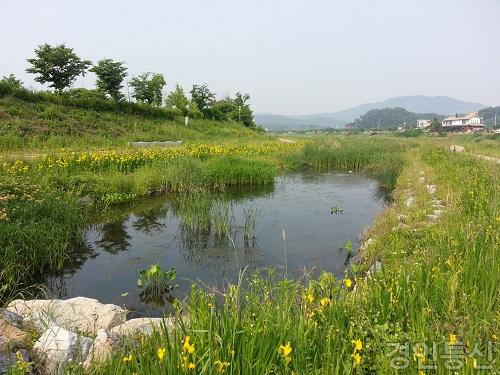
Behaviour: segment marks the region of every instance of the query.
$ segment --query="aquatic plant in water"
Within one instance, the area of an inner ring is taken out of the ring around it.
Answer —
[[[171,291],[179,287],[175,284],[176,274],[175,269],[171,268],[168,270],[164,271],[159,264],[152,264],[149,269],[143,269],[139,271],[139,274],[137,284],[141,291],[139,295],[142,302],[149,303],[154,303],[160,305],[164,305],[166,301],[172,302],[174,298],[171,294]]]

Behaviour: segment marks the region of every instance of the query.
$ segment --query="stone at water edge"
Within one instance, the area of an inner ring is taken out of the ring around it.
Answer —
[[[23,317],[18,314],[15,313],[6,309],[0,309],[0,319],[3,319],[10,324],[15,326],[18,328],[22,328],[22,325]]]
[[[27,346],[30,337],[28,334],[17,327],[8,323],[5,319],[0,318],[0,339],[1,337],[0,350],[14,347],[23,348]]]
[[[88,355],[93,340],[87,337],[81,336],[67,330],[61,327],[54,326],[47,329],[35,343],[33,347],[33,352],[40,361],[42,366],[41,371],[42,374],[51,375],[55,374],[60,375],[64,375],[64,369],[69,362],[84,362]]]
[[[31,322],[39,332],[44,331],[49,325],[57,325],[74,331],[83,332],[95,335],[99,329],[103,329],[107,330],[126,321],[126,311],[118,306],[110,304],[103,304],[95,299],[83,297],[77,297],[65,300],[15,300],[8,305],[8,309],[22,316],[25,322]]]
[[[103,329],[99,329],[91,347],[88,355],[86,359],[83,364],[84,369],[88,369],[92,363],[98,362],[106,360],[117,346],[120,340],[119,336],[111,332],[107,332]]]
[[[110,332],[121,336],[125,335],[129,335],[133,334],[138,333],[149,335],[155,330],[159,330],[165,325],[168,330],[173,329],[174,325],[173,319],[169,318],[138,318],[136,319],[132,319],[122,324],[111,329]]]

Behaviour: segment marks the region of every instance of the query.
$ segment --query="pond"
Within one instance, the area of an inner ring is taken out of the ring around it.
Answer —
[[[64,298],[84,296],[127,307],[133,316],[147,315],[151,316],[160,315],[163,309],[145,299],[137,285],[139,271],[158,263],[163,270],[175,269],[177,287],[170,295],[181,299],[188,294],[192,281],[199,282],[206,287],[223,288],[229,282],[237,281],[240,270],[252,271],[273,268],[278,273],[298,278],[306,272],[317,274],[323,270],[331,272],[341,278],[344,274],[346,259],[345,245],[348,240],[357,248],[362,231],[372,224],[375,216],[384,206],[386,197],[381,193],[375,181],[361,175],[345,173],[305,173],[277,177],[273,186],[231,191],[216,195],[165,196],[150,198],[89,227],[85,236],[85,247],[80,258],[64,274],[48,276],[46,283],[53,297]]]

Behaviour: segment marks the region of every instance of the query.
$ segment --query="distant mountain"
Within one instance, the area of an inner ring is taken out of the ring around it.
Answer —
[[[403,108],[410,112],[417,113],[432,113],[443,115],[468,112],[485,108],[484,104],[467,102],[443,96],[431,97],[419,95],[417,96],[407,96],[392,98],[381,102],[367,103],[348,109],[336,112],[293,116],[285,116],[269,114],[255,114],[256,123],[268,129],[289,129],[342,126],[353,121],[365,113],[373,109],[392,108]]]

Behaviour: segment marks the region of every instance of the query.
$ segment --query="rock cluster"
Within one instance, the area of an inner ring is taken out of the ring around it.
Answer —
[[[155,330],[165,329],[170,330],[174,328],[172,319],[150,318],[145,318],[126,320],[127,311],[118,306],[110,304],[103,304],[93,298],[77,297],[65,300],[16,300],[11,302],[5,310],[0,311],[0,375],[7,373],[8,369],[21,363],[27,364],[33,362],[41,374],[63,374],[66,366],[70,363],[76,363],[87,369],[92,362],[105,360],[125,337],[139,332],[144,335],[149,335]],[[27,350],[28,347],[32,347],[31,356]]]

